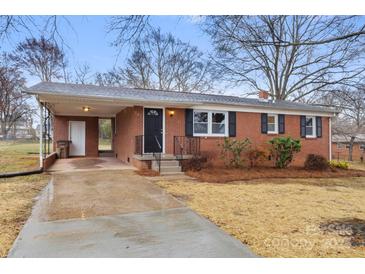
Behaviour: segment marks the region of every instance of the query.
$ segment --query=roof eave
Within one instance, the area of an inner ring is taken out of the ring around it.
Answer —
[[[141,102],[145,104],[151,105],[155,104],[181,106],[190,106],[213,105],[237,107],[258,108],[276,110],[297,111],[305,113],[319,113],[328,114],[325,116],[334,116],[340,112],[334,110],[312,109],[295,109],[287,107],[280,107],[273,105],[260,105],[237,103],[226,103],[212,102],[184,101],[162,100],[153,100],[149,99],[124,97],[125,98],[118,98],[110,96],[96,96],[98,95],[90,96],[74,94],[68,94],[62,93],[56,94],[52,92],[43,91],[27,89],[22,92],[32,95],[35,95],[39,97],[43,95],[44,96],[69,97],[74,97],[83,98],[91,100],[102,100],[106,102],[111,101],[116,102],[114,101],[127,102],[125,101],[136,103]]]

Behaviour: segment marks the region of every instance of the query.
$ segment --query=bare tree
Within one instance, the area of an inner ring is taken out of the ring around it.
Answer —
[[[80,65],[74,69],[75,75],[75,82],[78,84],[92,84],[94,75],[93,75],[90,67],[88,63],[83,63],[85,64]]]
[[[310,95],[326,91],[351,79],[361,74],[365,69],[360,64],[363,57],[363,26],[357,26],[355,17],[333,16],[207,16],[204,22],[203,29],[211,36],[215,49],[214,59],[219,75],[223,75],[223,79],[235,85],[247,85],[251,88],[268,90],[273,99],[300,101],[305,99]]]
[[[138,15],[133,15],[131,16],[112,16],[107,25],[107,31],[112,34],[117,35],[112,45],[121,48],[126,44],[132,44],[140,40],[148,31],[152,29],[150,22],[150,16]]]
[[[332,92],[332,104],[337,105],[341,112],[335,120],[333,124],[333,133],[337,135],[343,136],[349,143],[349,161],[352,161],[353,146],[356,139],[358,135],[365,132],[365,85],[361,85],[354,88],[343,88],[340,90]]]
[[[63,45],[68,46],[64,39],[64,35],[61,30],[62,29],[65,31],[65,26],[69,27],[67,31],[70,29],[76,33],[71,23],[66,16],[29,16],[21,15],[23,16],[7,15],[0,15],[0,40],[6,39],[10,40],[13,34],[21,33],[28,37],[33,37],[41,35],[45,35],[47,39],[53,41],[53,42],[63,46]],[[62,25],[62,28],[59,27]]]
[[[67,63],[64,52],[59,48],[57,44],[46,39],[43,36],[39,39],[31,38],[26,40],[18,45],[12,56],[19,66],[30,74],[30,75],[38,77],[42,81],[51,81],[54,79],[60,79],[64,77],[65,67]]]
[[[104,86],[108,86],[121,87],[126,86],[125,80],[121,74],[121,72],[116,70],[117,69],[114,69],[104,73],[98,72],[95,75],[95,84],[97,85]]]
[[[213,78],[211,74],[211,67],[209,61],[205,59],[202,52],[195,47],[183,42],[176,38],[171,34],[162,34],[160,30],[156,29],[151,31],[140,40],[134,43],[132,54],[127,60],[125,66],[117,68],[109,74],[109,78],[114,75],[120,78],[116,81],[111,81],[118,83],[122,82],[131,87],[150,89],[170,90],[181,91],[195,91],[204,92],[212,89]]]
[[[25,88],[25,79],[22,74],[18,67],[13,63],[10,56],[6,54],[2,54],[0,60],[0,112],[1,134],[3,139],[6,139],[8,134],[10,130],[15,124],[22,116],[30,114],[31,107],[26,103],[27,97],[24,93],[20,92]]]

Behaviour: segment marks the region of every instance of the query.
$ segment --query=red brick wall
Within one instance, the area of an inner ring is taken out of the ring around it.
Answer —
[[[46,157],[43,161],[43,166],[44,170],[48,170],[55,162],[57,159],[57,154],[58,153],[54,152],[50,154],[46,156]]]
[[[69,121],[85,121],[86,131],[86,145],[85,152],[87,157],[98,157],[98,117],[93,117],[71,116],[57,116],[57,114],[54,118],[54,149],[56,146],[56,142],[59,140],[69,140]]]
[[[174,136],[185,136],[185,109],[166,108],[165,113],[165,152],[168,154],[173,154]],[[170,117],[170,111],[174,111],[174,115]]]
[[[136,106],[134,107],[128,107],[124,109],[116,115],[116,133],[114,139],[115,153],[117,153],[117,158],[125,162],[128,162],[128,157],[130,163],[134,154],[135,144],[135,136],[143,134],[143,107]]]
[[[337,143],[332,143],[332,159],[335,160],[339,159],[340,160],[348,160],[349,152],[349,148],[345,148],[347,144],[343,143],[341,148],[339,148],[337,147]],[[360,161],[360,157],[363,156],[365,157],[365,154],[363,150],[361,149],[360,148],[360,144],[356,143],[353,146],[353,151],[352,153],[353,161]]]
[[[307,154],[312,153],[320,154],[327,158],[329,154],[328,133],[329,118],[325,117],[322,118],[323,129],[322,130],[322,138],[316,138],[312,139],[308,138],[300,138],[300,115],[285,115],[285,136],[289,136],[300,139],[302,144],[302,151],[296,155],[292,165],[302,165],[304,162]],[[263,134],[261,132],[261,113],[249,113],[237,112],[236,138],[241,139],[248,137],[252,143],[253,147],[263,148],[267,150],[269,146],[268,146],[267,142],[274,137],[283,135]],[[178,135],[185,136],[185,111],[182,109],[166,109],[166,153],[173,154],[173,136]],[[216,145],[224,139],[220,137],[201,137],[201,152],[214,158],[214,164],[223,164],[219,157],[220,148]],[[169,110],[174,110],[175,114],[172,118],[169,115]]]

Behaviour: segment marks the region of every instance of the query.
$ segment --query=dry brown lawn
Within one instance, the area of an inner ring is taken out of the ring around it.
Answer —
[[[186,202],[188,206],[209,219],[228,233],[234,236],[246,244],[258,255],[268,257],[365,257],[365,176],[355,178],[297,179],[264,179],[222,184],[196,182],[192,181],[161,181],[157,183],[176,197]]]
[[[365,171],[365,162],[350,162],[350,168],[354,169],[361,170]]]
[[[34,202],[34,198],[38,195],[39,191],[47,184],[49,177],[46,175],[31,175],[33,176],[18,177],[6,179],[0,179],[0,257],[6,257],[7,254],[22,227],[29,216]]]

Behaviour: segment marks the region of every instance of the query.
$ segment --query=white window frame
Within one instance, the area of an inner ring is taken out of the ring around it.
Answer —
[[[193,112],[193,136],[202,137],[228,137],[228,112],[224,111],[206,110],[195,109]],[[208,114],[208,120],[207,129],[208,127],[207,133],[195,133],[195,120],[194,122],[195,113],[202,113],[200,112],[204,112]],[[213,113],[220,113],[225,115],[224,124],[225,122],[225,133],[223,134],[216,133],[212,133],[212,124],[213,126],[212,117]]]
[[[307,138],[315,138],[317,137],[316,126],[316,120],[315,116],[306,116],[306,121],[307,123],[307,119],[312,119],[312,125],[313,131],[312,129],[312,134],[310,135],[306,133],[306,139]],[[307,125],[306,127],[306,131],[307,133]]]
[[[267,120],[267,130],[268,128],[267,133],[270,134],[278,134],[278,114],[270,114],[270,113],[266,116],[268,117]],[[274,131],[269,131],[269,117],[274,117],[274,124],[275,128]]]

